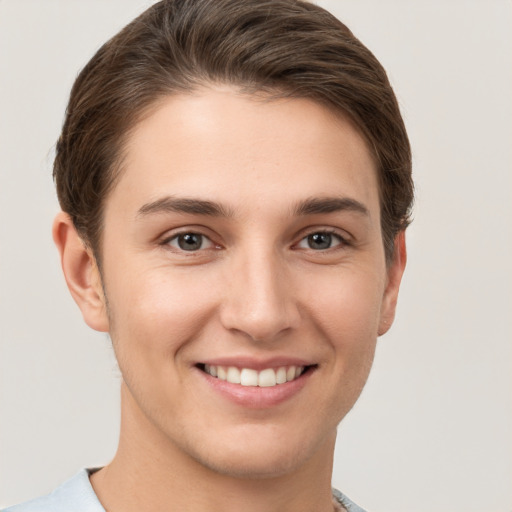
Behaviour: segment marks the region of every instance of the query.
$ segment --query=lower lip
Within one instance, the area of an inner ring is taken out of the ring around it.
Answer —
[[[292,381],[270,387],[248,386],[243,386],[239,384],[235,384],[213,377],[200,369],[195,368],[206,382],[214,391],[235,404],[243,407],[255,409],[263,409],[272,407],[282,403],[290,399],[302,390],[308,381],[315,369],[310,368],[299,377]]]

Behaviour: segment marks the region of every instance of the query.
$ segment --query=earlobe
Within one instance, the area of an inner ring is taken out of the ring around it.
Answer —
[[[65,279],[72,296],[79,307],[86,323],[92,328],[98,331],[107,332],[109,328],[106,304],[101,281],[101,276],[94,256],[91,250],[87,248],[78,234],[69,215],[61,211],[55,218],[52,231],[54,241],[60,253],[61,264]]]
[[[401,231],[395,238],[393,258],[388,267],[387,274],[387,282],[382,303],[378,334],[380,336],[386,333],[390,328],[394,320],[399,289],[401,281],[406,264],[407,256],[405,238],[405,232]]]

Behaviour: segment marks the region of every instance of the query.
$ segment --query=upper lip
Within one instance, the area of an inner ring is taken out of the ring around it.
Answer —
[[[292,366],[311,366],[315,364],[313,361],[295,357],[281,356],[263,359],[251,357],[225,357],[206,359],[195,363],[198,365],[221,366],[253,369],[259,371],[270,368],[276,369],[281,367]]]

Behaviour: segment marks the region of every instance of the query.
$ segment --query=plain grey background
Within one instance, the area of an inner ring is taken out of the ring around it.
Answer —
[[[343,20],[385,65],[400,101],[414,151],[414,170],[418,193],[414,222],[408,233],[409,262],[402,289],[397,319],[392,331],[379,341],[375,367],[361,398],[340,427],[333,483],[371,512],[482,512],[512,511],[512,274],[510,260],[512,245],[512,3],[508,0],[330,0],[318,1]],[[141,0],[0,0],[0,506],[46,493],[82,467],[105,464],[113,456],[117,441],[119,376],[107,337],[87,329],[66,289],[50,234],[52,218],[58,210],[51,178],[52,154],[73,79],[98,46],[152,2]]]

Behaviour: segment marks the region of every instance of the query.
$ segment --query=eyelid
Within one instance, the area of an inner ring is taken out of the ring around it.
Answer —
[[[181,233],[177,234],[172,237],[167,241],[167,245],[180,252],[197,252],[202,250],[206,250],[210,249],[215,246],[213,242],[205,235],[198,233],[188,232],[184,232],[186,233]],[[201,247],[196,250],[192,250],[188,251],[179,247],[179,237],[188,234],[193,235],[201,237]],[[176,244],[172,243],[176,240]]]
[[[292,245],[296,246],[310,236],[318,233],[321,234],[327,234],[331,235],[336,238],[340,241],[341,245],[347,246],[352,244],[352,237],[347,232],[333,227],[313,226],[301,231],[298,236],[300,240]]]
[[[194,226],[184,226],[169,230],[159,238],[158,245],[171,247],[181,253],[188,253],[191,255],[198,252],[214,249],[221,249],[223,245],[216,241],[215,233],[206,235],[205,231],[211,232],[211,230],[202,226]],[[324,250],[314,252],[325,252],[331,249],[335,249],[341,246],[345,247],[353,244],[353,240],[351,235],[345,231],[334,227],[316,226],[311,226],[303,230],[297,235],[298,241],[292,244],[292,248],[297,248],[300,243],[307,239],[307,237],[317,233],[333,235],[339,242],[335,246]],[[209,247],[202,248],[195,251],[186,251],[178,247],[171,246],[170,242],[185,234],[195,234],[200,236],[209,241]]]
[[[188,255],[192,255],[192,254],[213,249],[217,249],[222,246],[214,240],[213,236],[205,233],[206,229],[200,226],[184,226],[167,232],[159,239],[158,245],[170,247],[177,252],[182,253],[188,253]],[[192,234],[200,236],[205,240],[209,240],[209,247],[203,247],[195,251],[187,251],[175,246],[171,245],[170,242],[178,238],[178,237],[187,234]]]
[[[297,249],[318,252],[324,252],[337,249],[341,247],[346,245],[344,239],[335,232],[316,231],[307,235],[300,240],[296,245]],[[328,234],[331,238],[331,246],[321,249],[315,249],[309,246],[309,238],[316,234]]]

